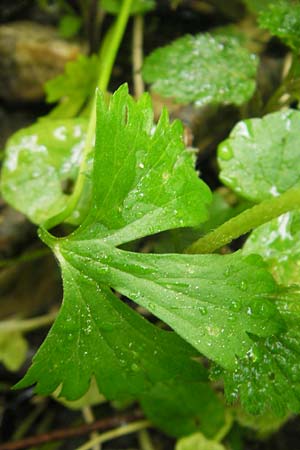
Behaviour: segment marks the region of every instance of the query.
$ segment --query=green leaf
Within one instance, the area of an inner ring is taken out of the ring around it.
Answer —
[[[243,1],[251,12],[258,14],[268,8],[268,6],[274,2],[274,0],[263,0],[265,1],[257,0],[243,0]]]
[[[78,115],[92,98],[94,94],[97,83],[99,64],[98,58],[95,54],[89,57],[80,54],[79,57],[74,61],[68,62],[65,67],[65,73],[52,79],[45,84],[46,97],[47,103],[54,103],[59,102],[59,104],[47,115],[54,119],[65,119],[74,117]]]
[[[144,393],[141,399],[141,404],[145,412],[151,421],[155,424],[164,424],[164,430],[169,434],[173,436],[185,436],[194,432],[200,429],[208,437],[213,437],[224,424],[224,407],[220,400],[215,394],[210,386],[202,382],[190,382],[186,385],[178,385],[177,381],[172,380],[168,383],[158,384],[148,391]]]
[[[131,14],[138,14],[145,13],[155,8],[156,4],[155,0],[136,0],[132,3],[131,10]],[[119,13],[122,4],[122,0],[102,0],[101,3],[101,7],[106,11],[110,13],[115,14]]]
[[[299,412],[300,406],[300,334],[299,320],[300,322],[299,292],[283,291],[282,297],[277,299],[276,303],[279,310],[286,323],[288,331],[283,334],[262,339],[257,339],[246,358],[242,358],[234,371],[221,371],[214,373],[224,378],[225,384],[225,392],[228,400],[235,401],[240,396],[242,406],[253,414],[264,413],[271,410],[276,414],[283,417],[288,412]]]
[[[69,38],[75,36],[79,31],[82,25],[82,21],[81,17],[77,16],[74,14],[69,14],[62,16],[59,22],[59,31],[60,35],[64,38]]]
[[[35,357],[33,366],[19,385],[22,386],[38,382],[37,389],[40,394],[51,394],[61,385],[60,396],[70,400],[75,400],[85,394],[90,384],[91,376],[94,375],[100,391],[109,399],[121,399],[130,396],[134,397],[150,388],[153,384],[179,378],[187,381],[206,380],[205,370],[190,358],[196,354],[174,334],[160,329],[149,323],[113,294],[109,288],[89,278],[65,261],[61,266],[64,285],[64,301],[59,315],[46,340]]]
[[[1,191],[6,201],[29,217],[35,223],[40,224],[64,209],[68,196],[63,191],[65,187],[76,179],[82,151],[84,146],[87,123],[85,119],[69,119],[63,121],[46,119],[16,133],[8,140],[6,147],[6,157],[2,168]],[[91,195],[91,187],[88,181],[85,191],[85,198],[74,212],[69,222],[80,223],[88,208]]]
[[[212,440],[208,440],[202,433],[195,433],[195,434],[185,437],[181,439],[177,442],[175,450],[225,450],[225,447],[221,444],[217,442]]]
[[[253,253],[260,254],[268,264],[271,272],[279,284],[287,286],[300,283],[300,212],[294,211],[283,215],[276,219],[254,230],[251,234],[243,248],[243,254]]]
[[[276,0],[268,4],[268,8],[265,8],[261,13],[259,17],[259,24],[262,28],[266,28],[274,35],[278,37],[295,51],[299,52],[300,40],[300,5],[298,1],[290,0]]]
[[[199,106],[209,103],[241,104],[250,99],[255,89],[255,80],[257,65],[257,58],[241,46],[237,39],[220,34],[215,36],[206,33],[194,36],[188,35],[178,39],[168,46],[156,50],[145,59],[143,70],[143,76],[146,82],[153,84],[153,90],[166,97],[173,97],[177,102],[184,103],[194,102]]]
[[[18,371],[23,364],[25,362],[28,348],[28,345],[26,340],[21,333],[17,332],[0,332],[0,362],[5,366],[7,370],[12,371]]]
[[[75,232],[65,238],[55,238],[43,229],[40,235],[53,249],[61,265],[64,287],[64,299],[61,311],[45,342],[35,357],[33,365],[19,386],[37,383],[37,392],[50,393],[61,385],[61,395],[69,399],[76,399],[87,391],[92,375],[96,379],[99,389],[107,398],[134,397],[146,402],[146,394],[151,389],[159,396],[165,396],[171,385],[187,389],[187,383],[206,380],[200,365],[191,359],[197,355],[197,350],[230,370],[235,370],[237,357],[242,359],[253,346],[252,336],[264,338],[282,331],[283,322],[270,298],[278,293],[278,288],[259,256],[244,256],[239,253],[227,256],[215,255],[164,255],[138,254],[115,247],[138,238],[170,228],[196,225],[205,219],[211,195],[205,184],[196,176],[190,155],[182,145],[182,127],[177,121],[170,124],[165,111],[154,128],[151,104],[147,94],[136,103],[128,94],[126,86],[122,86],[112,97],[108,107],[102,96],[98,98],[96,146],[93,174],[93,204],[86,220]],[[115,295],[115,290],[147,309],[172,328],[196,349],[191,348],[172,333],[161,330],[147,322]],[[192,407],[184,426],[188,426],[190,414],[201,417],[201,413]]]
[[[235,126],[228,139],[219,146],[218,153],[218,160],[221,170],[220,177],[224,184],[228,186],[240,195],[255,202],[259,202],[269,197],[279,195],[294,186],[299,185],[300,179],[299,165],[300,155],[300,112],[295,110],[286,110],[267,115],[260,119],[250,119],[240,122]]]

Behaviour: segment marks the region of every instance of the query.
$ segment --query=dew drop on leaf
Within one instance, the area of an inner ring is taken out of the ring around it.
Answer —
[[[218,154],[219,158],[223,159],[223,160],[227,161],[233,158],[233,151],[231,146],[226,143],[227,144],[224,144],[219,147]]]

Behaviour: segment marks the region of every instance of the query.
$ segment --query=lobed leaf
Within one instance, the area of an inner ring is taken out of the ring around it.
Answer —
[[[39,393],[51,393],[60,385],[62,397],[76,399],[85,393],[94,376],[102,393],[108,398],[138,398],[152,419],[172,433],[178,416],[183,420],[181,430],[192,430],[204,413],[201,405],[185,406],[183,412],[178,413],[178,403],[171,401],[167,394],[172,386],[177,386],[179,397],[197,397],[198,382],[206,382],[205,372],[193,359],[200,352],[232,373],[257,342],[263,342],[283,333],[285,325],[271,298],[278,296],[278,288],[259,256],[244,256],[240,253],[225,256],[217,255],[168,255],[138,254],[115,248],[120,245],[144,236],[172,228],[198,225],[207,218],[207,206],[211,199],[210,191],[195,174],[191,157],[182,144],[182,126],[177,122],[170,124],[165,111],[155,127],[148,95],[136,102],[129,96],[126,86],[122,86],[113,96],[107,106],[102,96],[98,97],[96,145],[93,173],[93,203],[87,218],[75,232],[64,238],[55,238],[42,229],[41,236],[53,249],[61,265],[64,285],[64,299],[61,311],[46,340],[35,357],[33,365],[19,386],[23,387],[35,383]],[[161,330],[148,323],[112,292],[116,291],[143,306],[172,328],[186,341],[193,346],[195,350],[172,333]],[[155,409],[147,393],[151,391],[158,398],[165,399],[166,410],[172,411],[172,426]]]
[[[52,110],[48,116],[54,119],[63,119],[72,118],[80,114],[83,109],[93,96],[96,88],[99,68],[99,61],[97,56],[95,55],[88,57],[84,55],[80,55],[75,61],[68,62],[65,66],[65,73],[50,80],[45,84],[46,99],[48,103],[52,103],[59,102],[59,104]]]
[[[240,195],[254,202],[258,202],[269,197],[278,195],[299,184],[300,180],[299,164],[300,156],[300,111],[290,109],[266,115],[261,119],[250,119],[240,122],[235,126],[228,139],[221,143],[218,149],[218,160],[221,170],[220,177],[224,184],[228,186]]]
[[[257,67],[257,58],[242,47],[236,38],[220,34],[214,36],[207,33],[194,36],[188,35],[178,39],[168,46],[157,49],[146,58],[143,69],[143,76],[146,82],[152,84],[153,90],[166,97],[172,97],[178,102],[183,103],[194,102],[199,106],[209,103],[235,104],[240,105],[250,99],[255,89],[255,79]]]

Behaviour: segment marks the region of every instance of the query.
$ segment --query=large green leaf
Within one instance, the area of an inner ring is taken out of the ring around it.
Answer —
[[[5,151],[6,155],[2,170],[1,191],[6,201],[29,217],[32,222],[40,224],[63,210],[68,199],[68,195],[64,193],[64,189],[76,179],[83,149],[87,124],[86,119],[79,119],[57,120],[45,119],[36,124],[17,132],[8,140]],[[85,190],[85,198],[74,212],[69,220],[74,223],[80,223],[85,215],[88,208],[91,195],[91,187],[88,181]],[[90,171],[92,162],[90,160]]]
[[[228,139],[219,146],[218,153],[218,160],[221,170],[220,177],[222,181],[240,195],[253,201],[258,202],[272,196],[276,196],[294,186],[298,185],[300,181],[299,163],[300,159],[300,112],[295,110],[286,110],[267,115],[260,119],[250,119],[240,122],[235,126]]]
[[[211,195],[205,184],[197,178],[193,169],[191,157],[182,144],[182,127],[177,121],[170,125],[165,112],[155,128],[148,95],[143,96],[136,104],[123,85],[113,96],[108,107],[102,97],[98,98],[98,112],[95,157],[93,175],[93,206],[85,222],[72,234],[65,238],[55,238],[43,229],[41,236],[53,249],[61,265],[64,284],[64,302],[59,316],[20,386],[36,383],[38,392],[49,393],[61,385],[61,395],[73,400],[87,391],[92,375],[96,379],[100,389],[108,398],[135,396],[153,412],[145,396],[150,389],[159,397],[164,397],[172,384],[183,387],[189,381],[203,381],[203,369],[191,358],[198,353],[171,333],[157,329],[140,317],[111,292],[116,291],[145,307],[171,327],[185,340],[206,356],[233,372],[237,366],[237,358],[244,359],[254,344],[254,340],[283,332],[284,324],[271,298],[278,294],[278,288],[259,256],[244,256],[240,253],[226,256],[216,255],[164,255],[138,254],[115,247],[138,238],[170,228],[193,226],[205,220]],[[187,421],[182,427],[191,425],[190,414],[200,418],[202,414],[193,407],[187,415],[180,413]],[[173,408],[169,398],[167,408]],[[163,425],[170,430],[170,424]]]
[[[263,9],[259,17],[259,23],[261,27],[266,28],[274,35],[279,37],[284,42],[298,53],[300,44],[300,3],[296,0],[274,0],[268,3],[268,7]]]
[[[84,236],[84,240],[80,240],[80,233],[76,237],[57,243],[57,256],[62,262],[66,261],[86,276],[95,280],[100,280],[147,309],[170,326],[187,341],[203,354],[226,367],[234,367],[236,355],[245,355],[253,343],[247,333],[265,337],[280,330],[281,323],[274,305],[266,297],[276,294],[276,288],[272,279],[267,272],[259,257],[253,256],[246,258],[237,253],[231,256],[207,255],[162,255],[138,254],[116,249],[111,246],[103,244],[100,239]]]
[[[255,80],[257,65],[257,58],[242,47],[237,39],[219,34],[215,36],[208,34],[201,34],[195,36],[187,35],[178,39],[168,46],[157,49],[144,60],[143,75],[146,82],[153,84],[153,90],[166,97],[172,97],[177,101],[182,103],[195,102],[199,106],[208,103],[231,103],[239,105],[250,99],[255,89]]]

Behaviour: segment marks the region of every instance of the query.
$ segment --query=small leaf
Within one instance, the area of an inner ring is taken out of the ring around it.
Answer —
[[[155,0],[134,0],[132,3],[131,10],[131,14],[138,14],[145,13],[155,8],[156,4]],[[102,0],[101,3],[101,7],[106,11],[113,14],[118,14],[121,8],[122,2],[122,0]]]
[[[35,223],[40,224],[64,209],[68,196],[62,191],[76,180],[85,138],[87,123],[85,119],[71,119],[62,121],[46,119],[38,123],[15,133],[8,141],[6,147],[6,157],[2,169],[1,188],[4,198],[14,207],[25,214]],[[91,188],[87,182],[85,193],[85,202],[81,203],[70,219],[74,223],[80,223],[88,207]]]
[[[8,371],[18,371],[23,364],[25,362],[28,348],[28,345],[26,340],[21,333],[17,332],[0,332],[0,360]]]
[[[285,214],[264,225],[261,226],[253,231],[243,247],[243,253],[248,254],[253,253],[260,254],[268,264],[273,275],[279,284],[287,286],[300,283],[300,212],[294,211]]]
[[[168,46],[156,50],[145,59],[143,74],[145,81],[153,84],[153,90],[166,97],[172,97],[177,101],[181,103],[195,102],[199,106],[209,103],[241,104],[250,99],[255,89],[255,80],[257,65],[257,58],[241,46],[237,39],[219,34],[215,36],[208,34],[203,34],[194,36],[188,35],[178,39]]]
[[[278,37],[295,51],[299,51],[300,41],[300,6],[299,2],[292,0],[273,0],[261,13],[259,17],[259,24],[262,28],[266,28],[274,35]]]
[[[82,19],[74,14],[68,14],[70,15],[65,15],[61,17],[59,24],[59,31],[60,35],[64,38],[69,38],[75,36],[79,31],[82,25]]]
[[[83,109],[91,99],[94,94],[97,82],[99,67],[98,57],[95,55],[88,57],[81,54],[75,61],[68,62],[65,67],[65,73],[52,79],[45,84],[46,98],[48,103],[60,102],[50,113],[47,117],[50,117],[54,119],[65,119],[74,117],[81,113]]]
[[[255,202],[259,202],[267,198],[278,195],[299,184],[300,180],[299,162],[300,158],[300,112],[296,110],[286,110],[267,115],[260,119],[250,119],[240,122],[235,126],[228,139],[219,146],[218,153],[218,160],[221,170],[220,177],[224,184],[228,186],[240,195]]]
[[[175,450],[225,450],[225,447],[221,444],[217,442],[212,440],[208,440],[203,434],[199,433],[198,433],[193,434],[193,435],[185,437],[181,439],[177,442]]]
[[[145,412],[151,421],[159,427],[162,423],[165,431],[172,436],[185,436],[200,430],[208,437],[213,437],[224,424],[224,407],[221,401],[212,389],[207,383],[199,382],[190,382],[186,385],[179,385],[177,380],[172,380],[168,383],[158,384],[148,391],[144,393],[141,399],[141,404]]]

